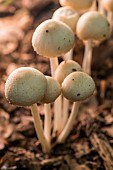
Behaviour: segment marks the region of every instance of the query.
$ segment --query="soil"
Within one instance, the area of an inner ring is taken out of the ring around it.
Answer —
[[[81,103],[80,112],[77,124],[75,124],[71,133],[65,143],[54,146],[50,154],[48,155],[42,153],[41,147],[36,135],[34,128],[33,121],[29,108],[20,108],[9,104],[5,98],[4,91],[4,84],[9,74],[15,69],[22,66],[30,66],[38,69],[46,75],[50,75],[50,68],[48,59],[38,55],[34,52],[31,43],[31,39],[35,28],[43,21],[52,17],[53,12],[59,7],[58,0],[43,0],[45,1],[37,0],[2,0],[0,6],[0,169],[3,170],[72,170],[113,170],[113,36],[95,47],[93,48],[92,75],[96,83],[96,90],[93,96],[89,99]],[[76,44],[75,44],[73,60],[77,61],[80,64],[82,64],[84,48],[84,44],[76,36]],[[44,117],[43,112],[43,105],[39,105],[40,114],[43,122]],[[62,57],[59,57],[59,62],[62,62]]]

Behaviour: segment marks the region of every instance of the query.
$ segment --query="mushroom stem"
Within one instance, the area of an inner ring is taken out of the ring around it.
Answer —
[[[42,146],[42,149],[44,153],[46,153],[50,152],[50,147],[44,135],[43,131],[42,124],[39,113],[37,106],[37,104],[33,104],[30,108],[31,108],[32,115],[34,119],[34,124],[37,136]]]
[[[63,56],[63,58],[65,61],[70,60],[74,59],[73,58],[73,48]]]
[[[54,58],[50,58],[50,62],[51,74],[53,78],[55,75],[55,71],[58,66],[58,58],[56,57]]]
[[[77,117],[80,104],[80,102],[74,102],[73,104],[71,113],[67,123],[65,127],[59,136],[57,142],[59,143],[63,143],[66,139],[71,131],[75,122],[76,117]]]
[[[67,100],[64,96],[63,98],[63,105],[62,118],[62,129],[60,130],[63,130],[67,122],[68,118],[69,104],[69,100]]]
[[[55,113],[54,114],[54,131],[53,131],[56,137],[57,136],[59,135],[61,131],[62,117],[62,95],[60,95],[56,100],[54,104]]]
[[[51,140],[51,105],[49,104],[44,104],[45,115],[44,128],[44,133],[45,137],[49,144],[50,144]]]
[[[61,118],[62,104],[62,96],[60,95],[56,100],[54,103],[54,130],[55,134],[59,134],[61,130]],[[58,58],[56,57],[54,58],[50,58],[50,64],[52,77],[55,77],[55,71],[58,66]]]
[[[84,72],[90,75],[91,73],[91,68],[92,54],[92,49],[93,51],[92,46],[92,42],[93,41],[89,40],[85,42],[85,49],[83,61],[82,67]]]
[[[112,32],[113,22],[112,24],[113,18],[113,12],[109,11],[107,13],[107,18],[110,24],[110,36]]]

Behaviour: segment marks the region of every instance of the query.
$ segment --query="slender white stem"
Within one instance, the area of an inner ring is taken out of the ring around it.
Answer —
[[[55,134],[59,134],[61,130],[60,131],[61,127],[61,119],[62,105],[62,98],[63,97],[59,96],[54,103],[54,127],[53,131]],[[54,58],[50,58],[50,64],[52,77],[56,76],[55,75],[55,71],[58,66],[58,58],[56,57]]]
[[[63,58],[65,61],[68,60],[72,60],[73,58],[73,48],[63,56]]]
[[[58,66],[58,58],[56,57],[54,58],[50,58],[50,62],[51,74],[53,78],[55,75],[55,71]]]
[[[31,107],[32,117],[33,115],[34,120],[34,124],[37,136],[42,146],[42,149],[44,153],[48,153],[50,151],[50,147],[44,135],[43,128],[42,129],[42,124],[39,113],[37,106],[37,104],[33,104]]]
[[[84,72],[85,72],[90,75],[91,73],[91,66],[92,56],[92,52],[93,48],[92,50],[92,44],[91,40],[87,40],[89,41],[85,42],[85,49],[83,61],[82,67]]]
[[[106,16],[106,12],[102,5],[102,0],[98,0],[98,12],[105,16]]]
[[[68,120],[69,112],[69,100],[67,100],[67,99],[63,97],[63,105],[62,118],[62,122],[61,126],[62,124],[62,129],[60,130],[63,130]]]
[[[70,133],[72,129],[74,124],[76,121],[76,117],[77,117],[80,104],[80,102],[74,102],[73,104],[71,113],[67,123],[65,127],[59,136],[57,142],[59,143],[63,143],[66,139]]]
[[[51,122],[52,124],[51,119],[51,114],[52,116],[51,111],[51,104],[44,104],[44,108],[45,112],[44,111],[45,115],[44,126],[44,133],[45,137],[49,144],[50,144],[51,140]]]
[[[107,18],[109,22],[110,26],[110,34],[111,36],[113,25],[113,12],[109,12],[111,11],[107,12]]]
[[[62,121],[62,95],[60,95],[56,100],[54,104],[54,111],[55,109],[54,118],[54,128],[53,132],[57,137],[59,135],[61,131]]]

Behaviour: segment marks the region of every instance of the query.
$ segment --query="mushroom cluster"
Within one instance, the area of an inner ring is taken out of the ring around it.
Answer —
[[[6,98],[11,104],[19,106],[24,107],[28,106],[31,110],[32,115],[34,119],[34,124],[37,136],[40,142],[42,149],[44,153],[49,153],[54,145],[52,138],[56,139],[55,144],[65,142],[70,133],[72,129],[74,124],[77,123],[77,118],[79,114],[79,108],[83,100],[87,99],[94,93],[95,87],[95,83],[92,77],[90,76],[91,72],[92,46],[98,42],[100,43],[105,40],[110,36],[110,25],[108,19],[97,11],[92,10],[92,4],[97,1],[91,0],[59,0],[61,7],[55,11],[51,19],[45,21],[38,25],[33,34],[32,39],[32,45],[35,52],[42,57],[46,57],[50,60],[50,64],[51,76],[45,75],[35,68],[29,67],[22,67],[15,70],[10,74],[6,82],[5,87],[5,94]],[[76,47],[76,39],[79,39],[83,41],[85,50],[83,60],[82,66],[77,62],[73,60],[73,55],[75,51],[73,53],[73,48]],[[44,108],[44,123],[42,123],[38,107],[39,102]],[[69,57],[65,59],[65,58],[68,53]],[[103,0],[103,4],[108,1]],[[60,61],[58,57],[62,57]]]

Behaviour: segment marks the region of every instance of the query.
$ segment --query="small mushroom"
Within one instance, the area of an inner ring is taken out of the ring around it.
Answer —
[[[51,111],[51,107],[50,103],[53,103],[56,99],[61,93],[61,87],[59,83],[52,77],[48,76],[45,76],[47,80],[47,86],[46,91],[42,100],[41,101],[43,104],[44,102],[45,114],[44,129],[44,133],[46,138],[48,142],[49,143],[50,143],[51,137],[51,115],[52,117]]]
[[[41,143],[43,151],[46,152],[47,152],[51,149],[50,148],[45,138],[43,131],[39,113],[37,108],[37,104],[35,104],[39,102],[43,99],[46,89],[47,85],[47,81],[45,77],[41,72],[36,69],[29,67],[22,67],[13,71],[9,76],[6,82],[5,87],[5,94],[6,98],[11,104],[19,106],[30,106],[31,110],[34,120],[35,129],[38,137]]]
[[[110,33],[110,27],[108,22],[106,18],[98,12],[96,11],[89,11],[91,12],[87,12],[80,17],[77,23],[76,32],[78,37],[85,42],[85,49],[83,63],[83,71],[89,74],[91,74],[91,68],[92,52],[92,45],[93,41],[102,41],[108,38]]]
[[[77,71],[70,74],[65,78],[62,84],[62,92],[63,96],[69,100],[74,102],[73,104],[72,111],[69,118],[67,123],[65,127],[61,133],[58,138],[58,142],[60,143],[64,142],[67,137],[72,129],[73,125],[75,122],[75,118],[77,117],[78,113],[78,111],[81,99],[82,100],[84,100],[92,95],[95,89],[95,84],[93,79],[87,74],[86,73]]]
[[[55,72],[55,78],[61,85],[63,81],[70,73],[78,71],[82,71],[82,69],[80,65],[76,62],[72,60],[66,60],[68,61],[64,61],[60,63]],[[62,117],[62,126],[60,131],[62,131],[62,130],[64,127],[68,119],[68,113],[69,109],[68,111],[69,107],[69,101],[65,98],[63,96],[62,100],[63,104]]]
[[[88,9],[92,6],[93,2],[93,0],[59,0],[59,1],[62,7],[63,6],[69,6],[73,8],[78,11],[83,11]]]
[[[70,73],[77,71],[82,71],[82,69],[80,65],[75,61],[71,60],[66,60],[68,61],[62,61],[57,68],[55,72],[55,78],[61,85],[63,81]]]
[[[68,25],[73,31],[75,34],[76,30],[76,25],[79,18],[79,15],[77,11],[76,11],[72,8],[68,6],[63,6],[65,7],[61,7],[56,10],[53,14],[52,18],[55,20],[61,21]]]

